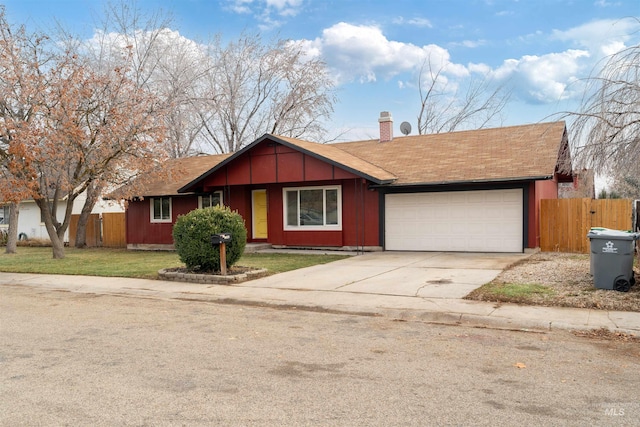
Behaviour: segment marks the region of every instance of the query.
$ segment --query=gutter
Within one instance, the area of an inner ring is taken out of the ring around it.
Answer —
[[[370,188],[389,188],[423,186],[434,186],[457,185],[473,184],[494,183],[505,183],[522,182],[544,180],[548,180],[553,179],[554,175],[546,175],[544,176],[522,177],[499,179],[483,179],[471,180],[449,181],[422,182],[394,184],[374,184],[370,185]]]

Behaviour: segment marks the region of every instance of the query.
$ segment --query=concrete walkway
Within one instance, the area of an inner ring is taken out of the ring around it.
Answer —
[[[0,285],[14,285],[81,293],[115,295],[257,305],[381,316],[397,319],[515,329],[549,330],[554,329],[587,329],[602,328],[640,335],[640,313],[567,308],[559,308],[487,303],[460,299],[467,293],[496,277],[508,265],[529,255],[523,254],[469,254],[390,252],[379,252],[361,255],[324,265],[319,265],[275,275],[235,285],[213,285],[193,284],[156,280],[75,276],[0,273]]]

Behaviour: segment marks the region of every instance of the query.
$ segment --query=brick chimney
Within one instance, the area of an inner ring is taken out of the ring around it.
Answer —
[[[393,137],[393,120],[390,112],[384,111],[380,113],[380,118],[378,119],[380,128],[380,135],[379,139],[380,143],[392,141]]]

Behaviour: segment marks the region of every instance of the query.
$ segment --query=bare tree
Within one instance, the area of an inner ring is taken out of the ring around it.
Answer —
[[[637,166],[640,161],[640,44],[622,50],[606,58],[603,66],[597,75],[587,79],[588,86],[579,111],[567,114],[575,119],[572,128],[572,137],[577,160],[582,167],[588,167],[599,173],[613,173],[619,180],[636,182],[640,171]]]
[[[124,1],[108,4],[103,15],[101,29],[95,33],[94,37],[78,49],[89,58],[89,64],[95,72],[110,73],[114,70],[122,71],[130,81],[134,83],[137,91],[141,89],[155,96],[154,115],[162,121],[168,137],[156,141],[157,158],[161,159],[167,154],[172,157],[185,157],[201,150],[195,148],[202,127],[198,114],[191,106],[191,86],[197,82],[201,51],[197,44],[168,29],[172,19],[161,11],[147,16],[137,9],[135,1]],[[86,198],[79,217],[75,247],[86,247],[86,225],[93,208],[109,184],[103,177],[92,180],[87,189]],[[121,184],[120,180],[116,179],[116,184]]]
[[[210,63],[205,47],[171,29],[172,20],[171,16],[161,11],[151,14],[144,14],[136,6],[135,0],[122,0],[114,4],[110,4],[105,8],[100,29],[86,47],[86,51],[92,58],[94,66],[111,68],[115,66],[128,68],[128,76],[140,87],[151,92],[165,104],[164,118],[168,136],[164,142],[168,144],[172,157],[184,157],[200,153],[202,122],[193,101],[201,98],[204,87],[202,83],[204,74]]]
[[[143,15],[135,8],[135,0],[123,1],[106,9],[102,27],[96,34],[87,50],[92,50],[93,62],[111,67],[115,64],[123,65],[122,58],[127,57],[132,61],[126,65],[131,79],[163,100],[167,108],[164,116],[168,137],[165,141],[173,157],[183,157],[204,152],[233,152],[265,133],[274,133],[289,136],[320,140],[324,138],[323,120],[331,115],[335,99],[332,81],[324,64],[316,59],[306,59],[304,48],[295,42],[280,40],[265,45],[259,35],[249,36],[243,35],[239,40],[224,44],[220,35],[207,45],[194,42],[169,29],[172,20],[160,12],[150,16]],[[128,48],[133,54],[128,56],[121,53]]]
[[[502,113],[510,98],[510,94],[502,85],[494,86],[489,78],[470,79],[465,87],[458,87],[452,92],[447,78],[444,74],[445,70],[445,65],[435,66],[430,57],[425,59],[421,67],[418,78],[418,85],[420,100],[420,110],[417,117],[419,134],[427,134],[449,132],[464,129],[479,129],[502,121]]]
[[[207,93],[200,103],[200,115],[209,144],[217,153],[233,152],[265,133],[320,140],[324,132],[321,121],[332,114],[335,100],[332,81],[323,62],[316,59],[307,59],[301,46],[293,42],[280,40],[266,46],[260,37],[244,35],[237,41],[224,45],[220,37],[216,38],[211,46],[211,66],[207,74]]]

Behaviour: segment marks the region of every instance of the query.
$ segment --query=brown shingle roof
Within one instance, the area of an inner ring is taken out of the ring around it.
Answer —
[[[162,166],[170,169],[165,177],[160,181],[154,181],[142,186],[142,188],[139,192],[138,196],[170,196],[179,194],[177,190],[195,178],[201,175],[231,155],[229,154],[213,155],[183,158],[170,160]]]
[[[287,137],[266,135],[238,153],[196,157],[173,160],[167,164],[171,170],[161,182],[150,182],[139,195],[144,196],[177,195],[179,189],[186,191],[217,166],[221,167],[229,161],[265,138],[283,143],[342,167],[379,184],[401,185],[436,184],[463,182],[526,180],[552,177],[556,170],[559,152],[566,140],[564,121],[537,124],[437,134],[398,137],[389,142],[380,143],[378,139],[362,141],[330,144],[320,144]]]
[[[337,148],[358,156],[370,163],[380,166],[397,176],[397,180],[391,185],[430,184],[482,181],[499,181],[548,177],[553,176],[558,160],[558,155],[565,136],[565,122],[560,122],[547,123],[426,135],[399,137],[384,143],[374,140],[333,144]]]

